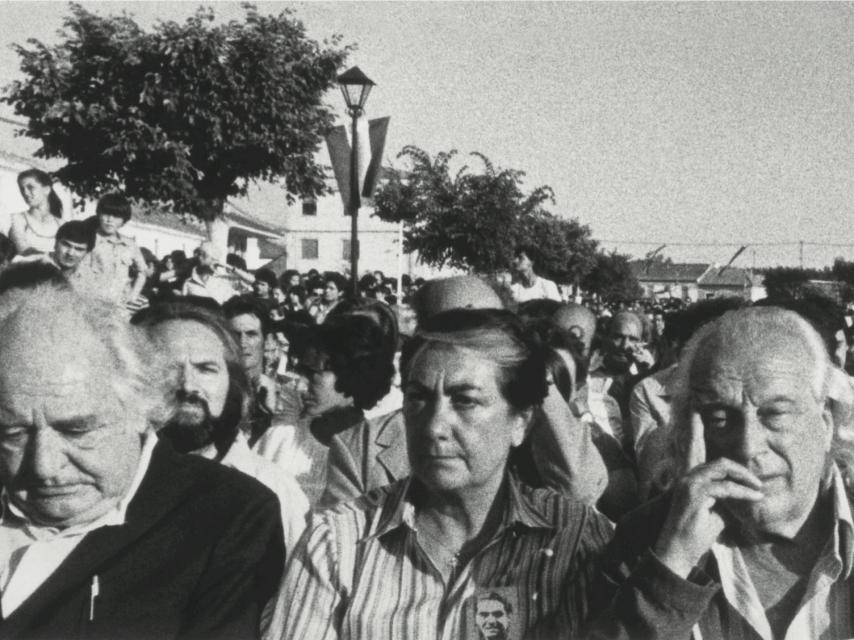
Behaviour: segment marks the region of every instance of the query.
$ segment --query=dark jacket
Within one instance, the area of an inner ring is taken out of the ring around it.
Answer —
[[[147,473],[129,505],[124,526],[103,527],[88,534],[57,569],[8,619],[0,620],[0,639],[35,639],[120,638],[129,640],[179,638],[220,638],[229,640],[258,637],[259,611],[276,590],[283,569],[284,557],[282,525],[278,501],[274,494],[252,478],[208,460],[177,454],[162,442],[155,447]],[[99,593],[92,604],[92,583],[97,575]]]

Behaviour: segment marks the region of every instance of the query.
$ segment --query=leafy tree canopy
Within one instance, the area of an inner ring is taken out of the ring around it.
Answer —
[[[596,255],[594,267],[582,282],[583,288],[587,291],[598,295],[603,300],[607,302],[628,302],[638,299],[643,295],[643,291],[631,270],[630,263],[630,257],[616,252],[601,252]]]
[[[101,17],[73,3],[56,47],[31,39],[26,46],[16,46],[26,79],[8,85],[4,100],[29,122],[24,133],[41,141],[39,157],[67,159],[67,164],[57,172],[57,178],[84,197],[96,197],[107,189],[123,188],[129,196],[145,201],[169,203],[177,210],[210,219],[221,212],[225,198],[244,195],[251,180],[285,181],[287,197],[317,195],[324,191],[324,173],[313,159],[324,134],[333,123],[333,115],[322,99],[351,48],[340,46],[340,35],[321,45],[306,37],[304,26],[287,11],[275,16],[261,16],[252,5],[245,4],[245,21],[216,24],[212,9],[201,8],[183,23],[161,22],[146,33],[130,16]]]
[[[796,267],[774,267],[764,269],[764,284],[768,297],[784,297],[799,298],[803,296],[805,292],[810,290],[809,280],[828,280],[832,278],[830,271],[826,269],[807,269]]]
[[[447,266],[488,274],[511,267],[515,247],[520,244],[532,248],[538,273],[565,282],[582,277],[591,267],[596,246],[589,229],[576,221],[556,217],[542,207],[553,199],[552,189],[544,185],[526,194],[522,189],[523,171],[496,168],[483,154],[471,153],[485,166],[482,173],[473,173],[467,165],[452,174],[451,163],[457,154],[456,150],[438,153],[434,158],[418,147],[406,146],[397,156],[406,160],[406,168],[386,170],[384,182],[374,197],[375,215],[386,221],[405,222],[404,241],[406,251],[418,251],[423,261],[438,267]]]

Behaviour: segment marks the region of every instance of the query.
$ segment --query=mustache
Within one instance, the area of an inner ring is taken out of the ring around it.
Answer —
[[[209,404],[207,400],[197,392],[193,391],[187,391],[183,389],[177,389],[173,395],[172,402],[177,410],[178,405],[190,405],[195,406],[201,409],[207,419],[211,419],[211,413]]]

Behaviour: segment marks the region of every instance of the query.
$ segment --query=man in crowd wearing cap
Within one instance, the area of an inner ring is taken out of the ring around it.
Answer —
[[[200,458],[179,455],[154,435],[163,401],[160,371],[147,364],[148,346],[138,329],[128,324],[120,308],[108,303],[85,302],[60,279],[10,289],[0,296],[0,476],[3,508],[0,524],[0,638],[56,638],[85,637],[145,639],[174,637],[249,638],[257,637],[261,608],[276,590],[284,558],[279,510],[274,494],[251,478]]]

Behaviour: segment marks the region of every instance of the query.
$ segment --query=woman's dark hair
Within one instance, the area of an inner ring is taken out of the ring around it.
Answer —
[[[502,395],[515,410],[524,411],[542,403],[547,393],[545,370],[545,350],[537,338],[527,331],[519,318],[512,312],[502,309],[452,309],[437,314],[425,320],[415,335],[404,346],[401,359],[401,372],[405,383],[413,357],[429,343],[450,345],[482,352],[486,358],[497,363],[503,374],[499,384]]]
[[[19,188],[24,179],[30,178],[35,179],[40,185],[50,187],[50,191],[48,198],[49,212],[56,218],[61,220],[63,211],[63,205],[59,197],[53,189],[53,178],[46,172],[35,168],[31,168],[19,173],[17,177]]]
[[[329,357],[329,367],[336,377],[336,390],[345,396],[352,398],[355,406],[363,410],[372,408],[389,392],[395,371],[393,363],[394,351],[387,348],[387,340],[376,320],[364,315],[345,314],[332,317],[322,324],[313,326],[308,329],[302,352],[311,347]]]
[[[116,192],[104,194],[98,201],[96,208],[96,215],[108,215],[121,218],[125,223],[131,218],[132,212],[131,202],[123,194]]]

